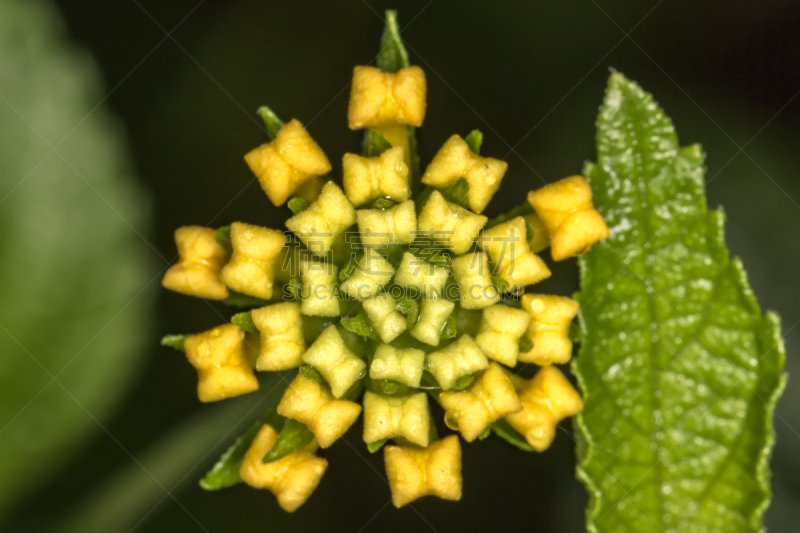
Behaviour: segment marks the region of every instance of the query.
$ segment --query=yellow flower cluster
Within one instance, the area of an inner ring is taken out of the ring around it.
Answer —
[[[168,289],[204,298],[225,299],[237,293],[263,300],[240,319],[182,341],[188,360],[198,371],[198,397],[207,403],[257,390],[256,371],[281,371],[302,367],[281,398],[276,414],[305,426],[314,441],[269,463],[262,460],[280,438],[276,428],[266,423],[259,429],[240,465],[240,478],[249,485],[273,491],[281,507],[290,512],[303,504],[319,483],[328,463],[315,455],[317,448],[328,448],[348,431],[363,411],[363,441],[373,450],[382,446],[393,500],[397,508],[426,495],[458,501],[462,492],[460,439],[455,435],[439,438],[429,402],[432,398],[444,411],[444,423],[468,442],[484,437],[498,423],[509,425],[537,452],[549,448],[559,421],[582,410],[581,397],[555,364],[566,364],[573,354],[568,328],[579,311],[578,302],[564,297],[523,293],[525,288],[552,275],[538,253],[550,245],[554,261],[582,253],[609,232],[591,201],[591,188],[579,175],[530,192],[528,213],[491,224],[482,213],[499,187],[507,168],[506,162],[479,155],[457,134],[447,140],[418,180],[429,187],[416,196],[408,127],[421,127],[425,114],[426,75],[416,66],[389,73],[370,67],[355,67],[350,101],[349,128],[379,131],[391,147],[372,157],[345,153],[343,160],[343,189],[325,177],[333,167],[301,123],[293,119],[279,130],[273,140],[244,156],[270,200],[278,207],[294,196],[306,201],[286,223],[288,233],[238,222],[230,226],[229,242],[220,232],[198,226],[181,227],[174,233],[180,259],[166,274],[162,284]],[[541,367],[529,381],[517,376],[528,362]],[[349,258],[336,260],[345,242],[357,242]],[[468,185],[463,200],[453,197],[448,188],[461,186]],[[446,261],[432,260],[419,245],[439,251]]]

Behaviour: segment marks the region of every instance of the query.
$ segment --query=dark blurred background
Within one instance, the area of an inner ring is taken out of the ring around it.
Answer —
[[[800,342],[800,285],[797,281],[800,226],[800,95],[800,3],[788,1],[699,1],[457,2],[453,0],[312,2],[149,0],[107,2],[58,0],[55,6],[63,19],[65,39],[94,57],[104,90],[98,95],[122,125],[138,182],[150,197],[152,221],[140,227],[150,246],[139,246],[147,281],[174,258],[173,228],[188,224],[224,225],[235,219],[279,228],[289,210],[272,208],[241,156],[267,139],[254,111],[265,103],[283,117],[301,119],[332,161],[358,147],[362,135],[345,127],[352,66],[375,60],[385,8],[397,8],[412,62],[427,71],[429,112],[418,137],[424,165],[449,135],[479,128],[485,133],[484,153],[507,160],[511,167],[490,215],[522,202],[528,190],[581,171],[583,161],[595,159],[594,122],[610,68],[618,69],[653,93],[675,122],[683,144],[701,143],[707,152],[708,206],[725,206],[730,250],[742,258],[762,307],[780,312],[786,336],[788,373],[800,364],[794,353]],[[216,493],[203,492],[195,483],[256,414],[272,383],[254,397],[229,400],[230,405],[200,405],[195,396],[196,375],[183,356],[157,344],[164,333],[201,331],[217,324],[232,311],[151,287],[154,305],[145,311],[153,328],[138,325],[140,370],[130,375],[118,408],[82,438],[82,446],[54,461],[33,487],[14,495],[0,528],[12,531],[253,531],[524,531],[582,531],[586,493],[576,478],[571,426],[566,422],[549,452],[526,456],[496,438],[464,446],[464,498],[459,504],[427,498],[399,511],[390,506],[381,455],[369,456],[355,427],[343,442],[324,453],[331,465],[319,489],[294,516],[282,512],[268,493],[239,486]],[[765,518],[771,531],[795,531],[800,515],[800,433],[800,389],[791,379],[777,410],[777,445],[772,459],[775,499]],[[578,288],[575,262],[557,266],[542,291],[569,294]]]

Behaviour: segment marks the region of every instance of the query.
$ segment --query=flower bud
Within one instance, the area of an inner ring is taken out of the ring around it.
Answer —
[[[460,443],[457,436],[453,435],[430,444],[427,448],[412,446],[386,446],[384,453],[385,462],[392,495],[393,504],[398,508],[423,496],[434,496],[448,500],[460,500],[462,494],[461,453]]]
[[[258,382],[253,371],[253,368],[245,354],[243,343],[246,334],[237,326],[230,323],[197,335],[186,338],[184,345],[189,362],[195,367],[198,373],[198,396],[201,402],[211,402],[255,391],[258,387]]]
[[[255,367],[260,371],[276,371],[289,369],[300,365],[302,356],[306,349],[306,344],[303,334],[301,310],[301,306],[294,302],[285,302],[252,310],[251,315],[253,322],[260,333],[261,343],[261,349]]]
[[[260,227],[238,222],[234,222],[231,226],[231,240],[233,251],[230,261],[221,271],[221,279],[229,288],[241,293],[267,300],[272,297],[274,278],[278,256],[282,249],[286,240],[281,231]]]
[[[220,271],[229,258],[226,250],[215,240],[215,230],[198,226],[184,226],[176,230],[174,235],[179,255],[179,261],[168,269],[162,281],[162,285],[167,289],[193,296],[212,299],[223,299],[228,297],[228,290],[219,279]]]
[[[404,68],[395,73],[387,73],[375,68],[366,66],[357,66],[354,70],[348,114],[349,129],[374,128],[389,124],[399,123],[420,127],[424,119],[426,103],[426,82],[424,72],[419,67],[413,66]]]
[[[523,362],[530,362],[543,366],[555,363],[562,364],[570,361],[572,350],[572,343],[569,337],[569,325],[578,312],[580,307],[577,301],[566,297],[547,295],[524,294],[521,299],[522,306],[531,316],[527,335],[533,343],[533,347],[530,351],[519,356],[519,360]]]

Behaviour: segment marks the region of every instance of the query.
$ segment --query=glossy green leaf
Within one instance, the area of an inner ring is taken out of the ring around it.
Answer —
[[[263,458],[263,463],[269,463],[277,461],[288,455],[297,451],[310,444],[314,439],[313,433],[302,423],[292,419],[288,419],[279,434],[275,442],[272,447]]]
[[[275,407],[272,407],[230,446],[208,473],[200,480],[199,485],[205,490],[212,491],[232,486],[242,481],[239,474],[242,462],[246,453],[262,426],[269,423],[274,429],[282,426],[284,419],[276,412]]]
[[[365,140],[365,144],[363,152],[366,157],[375,157],[380,155],[393,146],[388,142],[380,131],[374,130],[368,130],[368,131],[364,138]]]
[[[48,1],[0,1],[0,232],[0,352],[2,356],[0,415],[0,515],[63,467],[88,437],[95,437],[136,381],[141,364],[152,354],[152,341],[148,342],[153,300],[161,269],[171,257],[162,260],[151,244],[148,207],[151,203],[136,182],[121,126],[104,105],[107,90],[100,85],[101,76],[84,50],[71,47],[69,30]]]
[[[451,314],[446,321],[441,333],[440,337],[443,339],[452,339],[456,337],[458,330],[457,323],[455,315]]]
[[[247,333],[256,334],[260,333],[253,321],[251,312],[247,311],[246,312],[238,313],[234,315],[231,319],[231,323],[237,326],[241,329]]]
[[[471,131],[464,139],[470,150],[476,155],[480,155],[480,152],[483,140],[483,135],[481,131],[476,129]]]
[[[230,254],[234,253],[233,252],[231,237],[231,225],[227,225],[221,227],[216,230],[214,235],[217,242],[221,246]]]
[[[160,341],[161,346],[169,347],[182,352],[185,352],[184,341],[191,335],[183,334],[168,334],[163,337]]]
[[[581,258],[581,325],[584,339],[573,367],[584,392],[585,411],[577,420],[579,435],[579,476],[591,492],[587,521],[589,531],[699,531],[754,532],[762,530],[761,518],[770,498],[768,461],[773,442],[772,413],[783,384],[784,353],[777,315],[762,313],[748,285],[741,262],[730,259],[724,241],[722,211],[707,211],[704,190],[704,156],[699,146],[680,147],[672,123],[647,92],[618,73],[612,74],[598,121],[598,165],[588,164],[584,172],[594,191],[594,204],[611,228],[611,236]]]
[[[268,134],[271,139],[274,139],[279,131],[285,124],[268,106],[261,106],[257,112],[261,117],[265,124]]]
[[[311,204],[306,200],[302,198],[296,197],[292,197],[287,203],[287,207],[291,210],[294,215],[296,215],[308,208]]]
[[[452,385],[452,390],[460,391],[465,389],[471,385],[475,379],[474,375],[468,375],[460,378]]]

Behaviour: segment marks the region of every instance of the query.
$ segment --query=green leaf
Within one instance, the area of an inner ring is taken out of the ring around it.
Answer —
[[[253,321],[252,316],[250,311],[245,311],[247,312],[238,313],[234,315],[231,319],[231,323],[238,326],[241,329],[247,333],[256,334],[260,333]]]
[[[457,333],[457,321],[455,315],[451,314],[446,321],[441,333],[441,339],[452,339],[456,337]]]
[[[397,12],[393,10],[387,10],[385,19],[386,25],[381,40],[379,53],[377,59],[377,65],[379,69],[385,72],[395,73],[401,69],[410,66],[408,53],[400,36],[400,31],[397,19]],[[413,194],[417,193],[421,187],[420,161],[416,136],[416,128],[408,125],[407,130],[411,165],[409,170],[411,190]]]
[[[233,307],[262,307],[269,304],[271,302],[259,298],[243,294],[233,291],[229,291],[229,296],[224,300],[221,301],[227,305]]]
[[[389,380],[379,380],[378,382],[380,389],[382,393],[388,395],[392,395],[396,394],[400,390],[403,385],[395,381]]]
[[[160,341],[161,346],[169,347],[182,352],[185,352],[184,341],[191,335],[183,334],[168,334],[163,337]]]
[[[380,47],[380,51],[377,58],[377,64],[379,69],[385,72],[395,73],[401,69],[410,65],[409,60],[409,56],[400,36],[400,31],[397,19],[397,12],[393,10],[387,10],[385,18],[385,28],[381,40]]]
[[[306,200],[302,198],[298,197],[293,197],[288,201],[287,206],[290,209],[294,215],[296,215],[308,208],[311,204]]]
[[[465,178],[459,178],[454,184],[441,192],[446,201],[468,209],[468,199],[469,185]]]
[[[287,285],[287,289],[295,301],[300,301],[302,283],[299,277],[292,277]]]
[[[365,140],[365,144],[363,152],[366,157],[375,157],[380,155],[393,146],[388,142],[380,131],[374,130],[368,130],[368,131],[364,138]]]
[[[379,335],[371,327],[368,318],[363,310],[360,307],[356,315],[352,317],[343,318],[341,321],[341,325],[349,331],[359,336],[368,338],[379,341],[380,339]]]
[[[324,378],[313,366],[306,364],[300,366],[299,371],[301,375],[307,379],[314,381],[320,384],[328,384]]]
[[[216,230],[214,235],[217,242],[221,246],[230,254],[234,253],[233,252],[231,237],[231,225],[227,225],[221,227]]]
[[[500,294],[505,294],[511,287],[509,283],[505,279],[498,275],[492,275],[491,278],[493,284],[497,289]]]
[[[489,220],[483,229],[488,229],[518,217],[533,213],[534,211],[531,205],[527,202],[513,208],[509,211],[494,218]],[[529,233],[527,236],[529,240],[532,236],[533,231],[531,227],[529,231],[526,224],[526,229]]]
[[[492,430],[491,426],[489,426],[478,436],[478,440],[484,440],[488,438],[492,434]]]
[[[342,284],[350,277],[355,270],[357,265],[357,259],[353,254],[344,267],[340,269],[339,274],[339,280]]]
[[[275,429],[280,426],[284,418],[277,414],[275,406],[249,427],[247,432],[237,439],[220,458],[212,468],[199,482],[200,487],[208,491],[218,490],[232,486],[241,482],[239,472],[244,456],[263,425],[268,424]]]
[[[612,74],[598,121],[598,165],[588,164],[584,172],[594,191],[594,204],[611,228],[612,236],[581,257],[581,324],[584,340],[573,368],[584,392],[585,412],[576,420],[581,439],[578,474],[590,490],[587,524],[590,531],[762,531],[761,518],[770,498],[768,460],[773,443],[772,412],[783,385],[784,352],[777,315],[762,313],[750,289],[741,262],[730,259],[724,241],[722,211],[707,211],[704,190],[704,156],[699,146],[680,147],[673,125],[649,94],[617,72]]]
[[[267,130],[268,136],[272,139],[274,139],[280,130],[285,124],[268,106],[261,106],[257,111],[264,122]]]
[[[269,463],[277,461],[288,455],[297,451],[310,444],[314,439],[313,433],[302,423],[292,419],[288,419],[285,424],[272,447],[263,458],[262,463]]]
[[[475,379],[474,375],[469,375],[459,378],[453,385],[452,390],[460,391],[465,389],[471,385]]]
[[[529,445],[525,438],[514,429],[508,423],[504,418],[495,422],[491,426],[491,430],[498,436],[522,451],[531,452],[535,451],[533,447]]]
[[[533,343],[527,335],[523,335],[518,342],[519,353],[526,353],[530,351],[533,347]]]
[[[480,152],[483,140],[483,135],[481,131],[476,129],[471,131],[464,139],[470,150],[476,155],[480,155]]]
[[[370,443],[367,444],[367,448],[369,452],[369,453],[373,454],[379,451],[388,441],[388,439],[384,439]]]
[[[0,177],[0,228],[3,232],[0,253],[0,347],[2,358],[0,414],[0,516],[50,476],[65,471],[64,465],[87,439],[95,437],[138,380],[137,374],[153,350],[146,348],[154,315],[153,304],[162,265],[150,231],[150,199],[137,182],[121,122],[103,105],[108,91],[99,81],[104,78],[86,52],[85,43],[73,48],[70,29],[50,2],[31,0],[23,2],[0,2]]]
[[[385,210],[395,206],[397,203],[387,198],[379,198],[373,202],[372,207],[374,209]]]
[[[407,326],[407,330],[411,330],[416,323],[419,315],[419,302],[405,295],[404,295],[397,301],[396,308],[398,311],[406,316]]]

